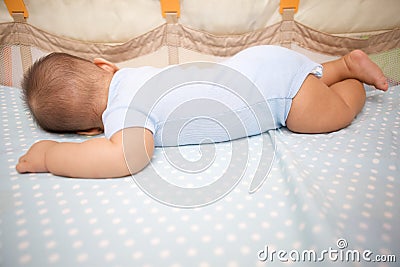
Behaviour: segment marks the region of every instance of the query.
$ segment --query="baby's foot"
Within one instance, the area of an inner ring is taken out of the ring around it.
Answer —
[[[375,86],[376,88],[384,91],[388,90],[388,83],[386,78],[384,74],[380,68],[372,61],[370,59],[363,51],[359,50],[355,50],[345,56],[344,60],[348,68],[353,75],[362,82],[371,85]]]

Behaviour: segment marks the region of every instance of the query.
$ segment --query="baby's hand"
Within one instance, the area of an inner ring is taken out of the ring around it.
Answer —
[[[36,143],[31,146],[27,153],[20,158],[18,164],[16,165],[16,169],[19,173],[36,172],[48,172],[45,162],[45,155],[48,149],[59,142],[47,140],[43,140]]]

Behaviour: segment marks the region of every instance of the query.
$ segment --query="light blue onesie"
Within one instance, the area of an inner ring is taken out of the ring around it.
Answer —
[[[144,67],[122,69],[116,72],[110,84],[107,107],[102,116],[105,134],[108,139],[119,130],[130,127],[141,127],[149,129],[153,134],[156,146],[170,146],[227,141],[257,134],[284,126],[291,106],[292,101],[308,74],[322,75],[322,66],[312,61],[303,55],[288,49],[277,46],[256,46],[244,50],[232,57],[218,64],[208,63],[197,63],[177,65],[164,68]]]

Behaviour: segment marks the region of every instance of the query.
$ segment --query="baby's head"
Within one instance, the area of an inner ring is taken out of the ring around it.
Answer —
[[[63,53],[52,53],[42,58],[35,62],[25,75],[22,84],[25,102],[32,114],[37,124],[45,130],[53,132],[76,132],[103,128],[101,116],[107,104],[108,87],[114,72],[108,70],[101,64],[106,64],[99,59],[95,60],[95,64],[87,60]]]

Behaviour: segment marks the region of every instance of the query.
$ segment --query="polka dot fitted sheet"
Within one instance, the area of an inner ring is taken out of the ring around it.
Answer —
[[[36,127],[23,106],[18,88],[0,87],[1,136],[0,195],[0,266],[272,266],[294,263],[298,266],[311,266],[309,261],[338,266],[365,266],[369,258],[371,266],[395,266],[393,255],[400,262],[400,157],[399,152],[400,110],[400,86],[392,86],[386,94],[367,87],[367,102],[363,111],[348,128],[333,133],[313,135],[295,134],[283,129],[246,139],[214,145],[214,160],[202,172],[184,173],[171,163],[167,155],[179,152],[191,162],[195,162],[203,152],[198,146],[162,149],[156,149],[152,165],[136,177],[94,180],[86,179],[71,179],[45,174],[18,174],[15,169],[18,159],[36,140],[49,139],[61,141],[84,141],[87,137],[46,133]],[[144,183],[152,183],[153,175],[185,188],[197,188],[211,184],[228,172],[241,174],[229,191],[219,193],[220,197],[196,207],[184,207],[177,205],[168,205],[168,199],[161,201],[143,187]],[[273,153],[263,157],[260,149],[267,136],[274,139]],[[259,168],[266,168],[266,180],[256,181],[257,189],[249,193]],[[246,165],[245,172],[241,160],[242,155]],[[233,156],[232,147],[236,149]]]

